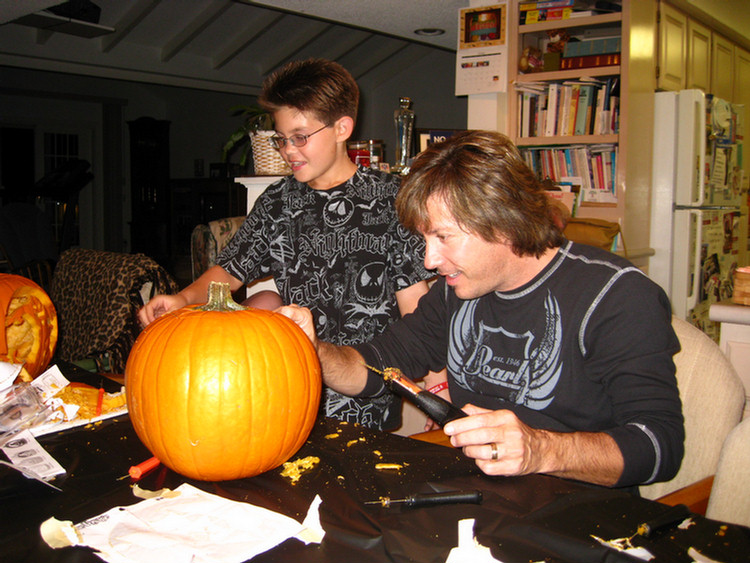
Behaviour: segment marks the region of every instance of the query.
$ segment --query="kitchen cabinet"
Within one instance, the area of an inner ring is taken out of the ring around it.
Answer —
[[[729,101],[733,100],[734,62],[734,46],[732,42],[718,34],[714,33],[712,44],[711,73],[711,85],[710,92],[715,96]]]
[[[744,106],[745,140],[748,147],[748,139],[750,139],[750,129],[748,129],[748,119],[750,119],[750,52],[735,45],[734,52],[734,67],[733,102]],[[746,191],[750,186],[750,155],[746,152],[743,156],[743,167],[744,173],[743,182],[743,186]]]
[[[668,4],[661,1],[659,5],[658,28],[658,48],[657,87],[661,90],[670,90],[674,91],[684,89],[687,82],[686,62],[688,57],[688,19],[686,15]]]
[[[705,92],[710,90],[711,76],[710,72],[711,64],[712,31],[709,28],[690,18],[687,24],[687,58],[686,81],[686,88],[691,89],[699,89]]]

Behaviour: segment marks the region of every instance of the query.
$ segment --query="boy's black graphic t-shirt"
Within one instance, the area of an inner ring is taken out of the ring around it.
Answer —
[[[218,265],[246,283],[272,275],[284,303],[294,303],[311,309],[319,339],[339,345],[350,345],[368,341],[401,316],[394,293],[435,275],[424,268],[424,241],[400,226],[393,203],[401,182],[397,177],[381,172],[359,167],[353,177],[343,184],[328,190],[315,190],[289,176],[270,186],[259,198],[242,226],[218,258]],[[400,424],[401,401],[389,392],[373,398],[349,398],[326,388],[322,407],[326,416],[381,429],[392,429]]]

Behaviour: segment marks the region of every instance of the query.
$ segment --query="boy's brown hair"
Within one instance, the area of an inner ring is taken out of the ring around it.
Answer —
[[[262,108],[272,113],[284,107],[291,107],[303,112],[311,113],[322,122],[329,126],[342,117],[349,116],[356,122],[359,99],[359,89],[354,79],[348,71],[338,63],[323,59],[309,59],[302,61],[292,61],[270,75],[264,80],[259,102]]]

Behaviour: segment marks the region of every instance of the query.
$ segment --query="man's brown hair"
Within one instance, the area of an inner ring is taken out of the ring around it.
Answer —
[[[559,246],[563,243],[562,235],[552,222],[548,200],[539,182],[510,140],[504,135],[489,131],[468,131],[454,136],[443,142],[431,145],[416,158],[397,196],[396,207],[401,223],[410,230],[425,232],[431,227],[427,209],[427,200],[433,196],[441,198],[460,227],[492,243],[506,239],[517,256],[541,256],[547,249]]]
[[[270,75],[264,80],[259,102],[262,108],[272,113],[284,107],[291,107],[303,112],[308,112],[327,125],[331,125],[337,120],[345,116],[351,117],[356,122],[359,99],[359,89],[354,79],[348,71],[338,63],[323,59],[309,59],[301,61],[292,61]]]

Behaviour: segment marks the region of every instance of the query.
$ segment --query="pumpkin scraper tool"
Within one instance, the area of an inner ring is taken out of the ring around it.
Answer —
[[[441,427],[452,420],[467,416],[465,412],[450,402],[422,388],[405,376],[397,368],[386,368],[382,371],[365,364],[366,368],[383,376],[386,384],[393,392],[408,400],[429,416]]]
[[[482,503],[482,492],[478,490],[464,492],[460,491],[432,493],[419,493],[410,495],[404,498],[396,499],[392,499],[389,497],[382,497],[378,500],[365,502],[366,505],[379,505],[386,509],[396,505],[399,505],[410,508],[415,508],[438,505],[463,503],[478,504]]]

